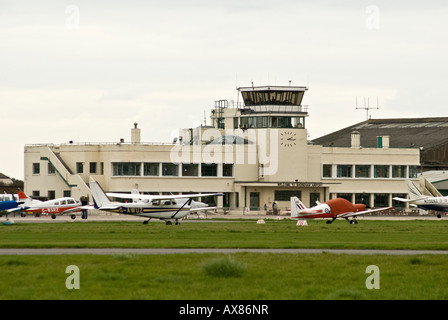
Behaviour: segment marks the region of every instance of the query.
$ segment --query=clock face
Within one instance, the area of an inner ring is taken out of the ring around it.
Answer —
[[[284,147],[292,147],[296,146],[296,133],[295,133],[291,131],[288,131],[280,134],[280,145]]]

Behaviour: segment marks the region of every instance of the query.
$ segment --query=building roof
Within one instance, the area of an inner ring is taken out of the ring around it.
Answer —
[[[389,136],[389,146],[392,148],[407,148],[411,147],[422,148],[426,150],[448,142],[448,117],[437,117],[433,118],[409,118],[387,119],[370,119],[329,134],[313,140],[313,144],[338,147],[351,147],[351,133],[357,130],[360,134],[360,144],[362,147],[373,148],[377,148],[377,136]]]

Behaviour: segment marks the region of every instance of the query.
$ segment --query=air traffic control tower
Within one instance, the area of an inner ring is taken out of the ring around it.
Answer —
[[[237,89],[241,94],[244,103],[237,102],[236,106],[226,100],[221,100],[215,101],[215,106],[211,117],[213,127],[221,129],[243,129],[241,130],[260,128],[305,128],[305,119],[308,115],[308,107],[301,104],[305,92],[308,88],[301,86],[261,86],[253,87],[240,87]],[[234,109],[228,113],[228,108]],[[238,108],[238,112],[234,111]]]

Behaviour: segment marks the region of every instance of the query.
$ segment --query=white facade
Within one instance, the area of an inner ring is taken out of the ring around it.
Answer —
[[[325,147],[308,144],[305,119],[308,115],[306,107],[301,106],[301,98],[306,89],[302,87],[260,87],[256,88],[240,88],[245,106],[230,106],[221,99],[210,114],[213,126],[181,130],[177,143],[163,144],[142,143],[136,123],[131,130],[130,142],[101,143],[97,144],[65,144],[25,145],[25,190],[27,194],[53,198],[68,195],[78,198],[89,193],[87,183],[91,175],[108,192],[129,192],[134,188],[146,193],[197,193],[222,192],[226,196],[215,199],[218,206],[241,211],[245,209],[264,212],[277,200],[280,209],[288,209],[290,195],[300,196],[305,205],[314,205],[314,200],[325,201],[338,195],[357,202],[363,201],[372,206],[392,205],[392,196],[407,194],[405,179],[416,179],[416,169],[419,164],[419,150],[415,148],[389,148],[387,143],[389,137],[384,137],[382,148],[360,148],[356,135],[352,136],[352,147]],[[263,95],[268,100],[252,102]],[[269,100],[276,95],[284,100]]]

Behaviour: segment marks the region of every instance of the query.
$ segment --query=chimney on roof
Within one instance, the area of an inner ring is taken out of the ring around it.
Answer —
[[[134,128],[131,129],[131,142],[134,144],[139,144],[141,141],[141,129],[137,128],[137,122],[134,123]]]
[[[360,142],[360,132],[356,130],[351,133],[351,147],[354,148],[359,148],[361,147]]]

